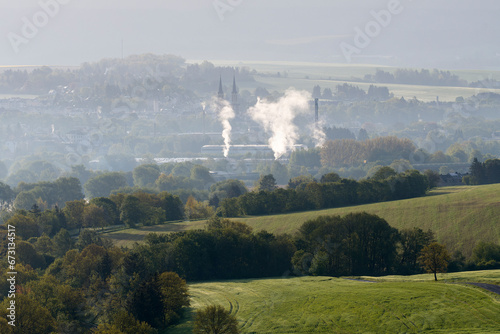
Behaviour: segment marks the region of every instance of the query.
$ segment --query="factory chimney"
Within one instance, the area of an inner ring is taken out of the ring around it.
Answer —
[[[319,118],[319,99],[317,98],[315,98],[315,122],[316,126],[318,126]]]
[[[205,117],[206,118],[205,106],[203,106],[203,116],[202,123],[203,131],[203,135],[207,134],[206,133]]]

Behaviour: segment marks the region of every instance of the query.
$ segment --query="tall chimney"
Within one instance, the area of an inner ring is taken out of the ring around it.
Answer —
[[[206,133],[205,119],[206,117],[205,107],[203,107],[203,118],[202,123],[203,131],[203,135],[207,134]]]
[[[318,125],[319,119],[319,99],[317,98],[315,98],[315,124]]]

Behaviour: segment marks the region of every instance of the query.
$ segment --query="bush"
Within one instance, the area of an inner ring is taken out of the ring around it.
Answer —
[[[229,311],[225,310],[222,306],[218,305],[211,305],[199,310],[196,314],[195,324],[194,326],[193,333],[198,334],[233,334],[240,333],[237,320]]]

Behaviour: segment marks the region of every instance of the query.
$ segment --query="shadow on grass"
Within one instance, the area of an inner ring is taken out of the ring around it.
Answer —
[[[195,309],[193,307],[189,307],[184,310],[182,317],[179,322],[179,323],[175,325],[170,327],[166,330],[161,333],[161,334],[165,333],[182,334],[191,334],[193,331],[194,322],[194,318],[196,313]]]
[[[455,191],[438,190],[434,190],[426,195],[425,197],[432,197],[436,196],[452,194],[452,193],[456,193],[456,191],[454,192]]]

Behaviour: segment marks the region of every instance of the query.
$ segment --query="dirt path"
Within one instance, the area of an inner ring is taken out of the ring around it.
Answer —
[[[476,286],[487,290],[494,293],[499,294],[500,294],[500,286],[498,285],[482,283],[466,283],[468,284]]]

